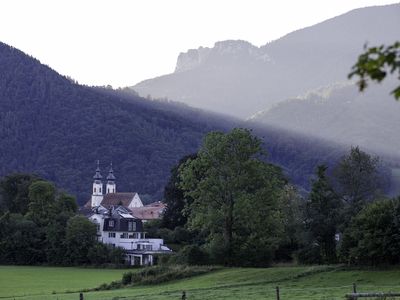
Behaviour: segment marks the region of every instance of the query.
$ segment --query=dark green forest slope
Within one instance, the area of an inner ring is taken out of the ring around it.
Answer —
[[[161,196],[164,184],[168,178],[171,166],[183,156],[196,150],[204,134],[209,131],[217,128],[224,129],[226,122],[220,122],[218,117],[207,114],[203,117],[201,112],[176,105],[159,104],[131,95],[128,100],[108,92],[79,85],[60,75],[35,59],[14,48],[0,43],[0,176],[15,172],[34,172],[56,183],[79,197],[80,203],[89,196],[96,160],[100,160],[104,176],[110,162],[113,162],[117,178],[117,188],[121,191],[135,191],[153,196],[155,201]],[[185,114],[172,113],[172,110],[185,109]]]
[[[139,97],[129,91],[81,86],[69,79],[60,75],[37,60],[10,46],[0,43],[0,177],[15,172],[25,172],[34,173],[54,182],[61,188],[78,197],[79,203],[85,202],[89,197],[96,160],[100,160],[103,174],[106,175],[109,164],[112,160],[117,181],[117,191],[138,191],[146,202],[161,200],[164,186],[170,175],[170,169],[181,158],[197,150],[205,134],[213,129],[225,131],[236,126],[256,127],[254,124],[245,123],[219,115],[194,109],[181,104],[162,101],[151,101]],[[293,182],[307,189],[316,165],[321,162],[330,165],[337,161],[348,148],[312,138],[273,128],[254,128],[254,132],[263,138],[272,162],[281,165]]]

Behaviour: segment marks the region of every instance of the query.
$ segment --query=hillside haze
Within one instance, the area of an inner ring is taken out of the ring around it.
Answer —
[[[383,155],[397,155],[400,147],[400,141],[397,137],[400,130],[400,103],[394,101],[393,96],[389,95],[389,91],[394,89],[396,80],[389,80],[382,85],[371,85],[365,92],[360,93],[354,84],[348,83],[336,84],[311,91],[300,97],[283,101],[269,109],[258,113],[251,117],[249,121],[263,124],[269,127],[284,129],[298,134],[317,137],[326,140],[349,145],[358,146]]]
[[[244,118],[248,118],[255,113],[269,108],[280,101],[300,95],[317,88],[346,80],[351,67],[363,49],[363,45],[367,42],[372,45],[392,42],[398,38],[400,23],[400,4],[358,9],[310,27],[293,32],[277,40],[260,47],[256,47],[245,41],[227,41],[217,42],[214,47],[193,49],[179,55],[174,73],[143,81],[133,87],[141,96],[165,97],[197,107]]]

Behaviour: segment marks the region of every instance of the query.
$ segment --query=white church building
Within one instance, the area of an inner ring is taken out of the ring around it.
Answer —
[[[98,161],[96,172],[93,178],[94,179],[91,199],[86,203],[85,208],[91,211],[86,215],[97,227],[97,235],[100,242],[125,249],[126,255],[126,261],[131,265],[153,265],[155,255],[160,254],[170,254],[172,251],[164,244],[163,239],[146,238],[146,234],[143,229],[143,220],[134,216],[132,209],[137,209],[143,207],[143,203],[137,193],[117,193],[115,179],[113,172],[112,166],[110,166],[105,189],[100,171],[99,163]]]

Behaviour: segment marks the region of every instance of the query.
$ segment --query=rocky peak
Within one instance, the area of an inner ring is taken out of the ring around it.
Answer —
[[[197,49],[191,49],[186,52],[181,52],[178,57],[176,66],[175,71],[176,73],[193,69],[201,65],[207,58],[211,50],[210,48],[205,47],[201,47]]]
[[[227,59],[246,59],[260,60],[265,62],[270,60],[269,56],[261,49],[246,41],[240,40],[227,40],[216,42],[212,48],[205,47],[201,47],[197,49],[191,49],[186,52],[180,54],[177,61],[175,72],[180,72],[193,69],[202,65],[208,61],[212,60],[213,64],[214,64],[220,60],[220,58]]]

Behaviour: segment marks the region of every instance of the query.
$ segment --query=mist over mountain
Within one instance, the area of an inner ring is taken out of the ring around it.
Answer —
[[[280,102],[270,109],[255,114],[249,121],[261,123],[270,127],[279,128],[303,135],[314,137],[349,145],[358,146],[383,155],[397,155],[400,148],[400,139],[398,139],[400,128],[400,103],[396,102],[388,92],[393,89],[395,82],[390,80],[381,85],[371,85],[365,92],[360,93],[355,85],[348,82],[340,84],[336,84],[311,91],[301,97]]]
[[[165,97],[197,107],[245,118],[288,98],[293,98],[310,90],[346,80],[351,67],[363,49],[363,45],[367,42],[372,45],[391,42],[398,39],[400,24],[400,4],[380,6],[357,9],[310,27],[293,32],[277,40],[260,47],[256,47],[245,41],[226,41],[218,42],[211,48],[202,47],[190,50],[179,55],[174,73],[143,81],[133,87],[141,96]]]

